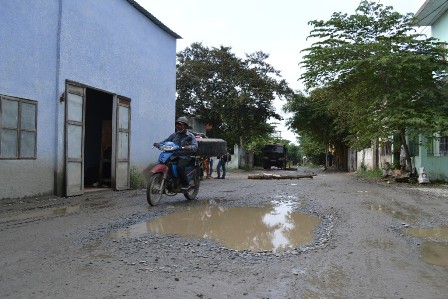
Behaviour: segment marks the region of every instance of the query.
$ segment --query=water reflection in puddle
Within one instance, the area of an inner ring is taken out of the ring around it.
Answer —
[[[3,221],[18,221],[35,218],[48,217],[53,217],[66,215],[75,213],[79,211],[80,209],[80,205],[75,205],[77,206],[72,206],[61,208],[45,209],[39,210],[35,210],[28,212],[23,212],[20,214],[7,217],[0,219]]]
[[[251,207],[234,207],[226,208],[222,206],[214,206],[210,205],[195,207],[158,218],[148,222],[136,224],[126,229],[115,231],[110,233],[111,238],[133,237],[148,233],[175,234],[187,237],[195,237],[216,240],[220,245],[237,250],[247,250],[255,252],[266,251],[278,251],[293,247],[301,246],[313,241],[315,227],[321,223],[319,218],[292,210],[292,202],[287,203],[278,203],[274,206],[257,208]]]
[[[429,238],[434,241],[425,241],[421,247],[421,259],[429,264],[448,267],[448,244],[445,243],[448,241],[448,227],[440,227],[438,228],[409,228],[403,229],[403,233],[407,235],[422,239]],[[403,205],[397,202],[395,202],[397,209],[392,208],[386,205],[368,203],[368,208],[371,210],[377,210],[383,212],[396,218],[408,222],[412,222],[416,220],[428,216],[419,209],[415,207]]]
[[[435,228],[409,228],[402,230],[406,234],[418,238],[429,238],[435,241],[426,241],[422,244],[421,249],[421,256],[422,260],[429,264],[441,266],[448,267],[448,244],[436,241],[448,241],[448,227],[437,227]]]
[[[447,240],[448,242],[448,227],[438,227],[436,228],[408,228],[404,230],[404,233],[411,236],[419,238],[433,238],[441,240]]]
[[[410,222],[414,221],[418,218],[416,217],[422,214],[421,213],[417,208],[409,207],[398,206],[397,208],[393,208],[386,205],[380,204],[375,204],[369,203],[368,205],[367,203],[369,210],[379,211],[389,215],[397,219],[399,219],[403,221]]]
[[[445,244],[440,243],[436,242],[426,242],[421,245],[422,260],[429,264],[434,265],[446,267],[448,267],[448,246]]]

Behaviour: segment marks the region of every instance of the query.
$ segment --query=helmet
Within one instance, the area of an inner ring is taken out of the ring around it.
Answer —
[[[187,118],[183,116],[182,116],[178,118],[177,117],[176,123],[179,122],[184,123],[188,128],[189,126],[189,122]]]

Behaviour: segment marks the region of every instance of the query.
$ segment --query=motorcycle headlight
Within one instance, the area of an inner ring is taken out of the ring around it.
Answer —
[[[177,146],[169,145],[162,145],[160,148],[161,150],[166,151],[172,151],[177,149]]]

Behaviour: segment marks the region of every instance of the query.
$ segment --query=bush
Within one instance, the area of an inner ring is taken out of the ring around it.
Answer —
[[[381,178],[383,175],[383,173],[381,169],[369,170],[363,169],[362,167],[362,171],[359,174],[359,176],[366,178]]]
[[[133,167],[132,165],[130,172],[130,187],[133,189],[141,189],[145,187],[144,181],[141,174],[134,165]]]

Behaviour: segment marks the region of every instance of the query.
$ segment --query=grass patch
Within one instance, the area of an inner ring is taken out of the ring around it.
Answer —
[[[358,174],[360,177],[367,178],[371,178],[375,179],[380,178],[383,176],[383,173],[381,169],[375,169],[373,170],[363,170]]]
[[[135,166],[132,166],[130,170],[130,185],[131,189],[140,189],[144,188],[144,181],[141,174],[137,169]]]

